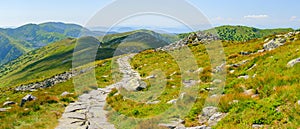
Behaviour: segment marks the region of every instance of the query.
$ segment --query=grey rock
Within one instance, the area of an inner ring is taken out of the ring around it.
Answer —
[[[167,104],[175,104],[177,101],[177,99],[173,99],[169,101],[168,100]]]
[[[38,99],[36,97],[30,94],[26,95],[26,96],[22,98],[20,105],[21,107],[28,101],[32,101]]]
[[[202,109],[202,114],[200,115],[206,117],[210,117],[214,114],[217,113],[218,108],[217,107],[209,106],[207,107],[206,107]]]
[[[264,127],[264,125],[254,124],[252,126],[253,129],[259,129]]]
[[[175,124],[159,124],[159,126],[168,128],[169,129],[174,129],[178,126]]]
[[[17,104],[13,101],[7,101],[3,103],[3,106],[7,106]]]
[[[252,54],[251,52],[240,52],[239,54],[244,56]]]
[[[222,83],[222,80],[218,79],[214,79],[216,80],[213,80],[213,84],[218,84]]]
[[[287,67],[292,67],[298,63],[300,63],[300,57],[295,59],[294,59],[290,61],[287,63]]]
[[[72,94],[66,91],[64,92],[59,96],[65,97],[63,96],[66,96]]]
[[[201,125],[203,126],[190,127],[185,128],[187,129],[209,129],[210,127],[205,126],[207,125]]]
[[[10,109],[12,108],[0,108],[0,112],[6,112]]]
[[[255,90],[251,89],[247,90],[245,90],[244,93],[246,95],[254,95],[255,94]]]
[[[265,49],[261,49],[263,50],[258,50],[257,53],[261,53],[265,52]]]
[[[213,126],[217,124],[217,122],[218,122],[226,116],[226,114],[224,113],[219,112],[215,113],[209,118],[208,123],[209,126]]]
[[[249,79],[249,75],[242,75],[244,76],[239,76],[238,79],[245,79],[245,80]]]
[[[146,102],[146,104],[157,104],[161,101],[156,100],[158,101],[154,101]]]
[[[19,86],[16,88],[14,89],[17,91],[30,91],[32,92],[37,90],[38,89],[51,87],[55,85],[60,83],[65,82],[75,76],[82,74],[91,70],[95,68],[93,67],[89,67],[84,69],[75,71],[67,72],[57,75],[54,76],[50,78],[46,79],[43,81],[35,83],[28,84]]]
[[[145,78],[146,79],[152,79],[156,77],[155,75],[151,75]]]

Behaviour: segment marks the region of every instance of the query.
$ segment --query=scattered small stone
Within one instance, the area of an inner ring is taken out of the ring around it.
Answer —
[[[157,100],[155,101],[146,102],[146,104],[157,104],[161,101]]]
[[[233,103],[238,103],[240,101],[238,100],[233,100]]]
[[[213,84],[218,84],[222,83],[222,80],[218,79],[214,79],[216,80],[213,80]]]
[[[0,108],[0,112],[6,112],[10,109],[12,108],[10,107],[6,108]]]
[[[22,107],[27,101],[31,101],[36,100],[36,97],[30,94],[26,95],[26,96],[22,98],[20,105]]]
[[[201,116],[208,117],[210,117],[217,112],[218,108],[217,107],[209,106],[207,107],[206,107],[202,109],[202,113]]]
[[[177,99],[173,99],[169,101],[168,100],[167,104],[175,104],[177,101]]]
[[[243,76],[239,76],[238,79],[242,79],[241,78],[246,80],[249,79],[249,75],[245,75]]]
[[[251,98],[255,98],[259,97],[259,94],[255,94],[251,96]]]
[[[104,76],[101,77],[103,78],[108,78],[109,76],[108,75],[104,75]]]
[[[264,50],[263,48],[262,50],[258,50],[257,53],[262,53],[266,51]]]
[[[229,73],[232,74],[236,71],[234,70],[230,70]]]
[[[195,71],[193,72],[196,73],[202,73],[204,69],[202,68],[200,68]]]
[[[298,99],[297,104],[300,105],[300,100],[299,101]]]
[[[252,54],[251,52],[240,52],[239,54],[244,56]]]
[[[152,79],[156,77],[155,75],[151,75],[145,78],[146,79]]]
[[[252,89],[251,89],[244,91],[245,96],[246,95],[249,95],[250,96],[255,94],[255,91]]]
[[[258,65],[256,64],[252,65],[247,71],[249,71],[256,67]]]
[[[294,59],[288,62],[287,67],[292,67],[298,63],[300,63],[300,57],[296,59]]]
[[[7,106],[17,104],[15,102],[11,101],[5,101],[7,102],[3,103],[3,106]]]
[[[264,125],[254,124],[252,126],[253,129],[259,129],[264,127]]]
[[[209,118],[208,123],[209,126],[213,126],[217,124],[217,122],[218,122],[226,116],[226,114],[224,113],[218,112],[214,114]]]
[[[64,92],[59,96],[65,97],[64,96],[70,95],[70,93],[66,91]]]
[[[201,125],[203,126],[190,127],[186,127],[186,129],[209,129],[210,127],[205,126],[207,125]]]

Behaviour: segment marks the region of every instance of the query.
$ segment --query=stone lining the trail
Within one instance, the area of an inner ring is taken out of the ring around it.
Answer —
[[[117,62],[119,65],[119,70],[123,73],[123,77],[121,81],[114,84],[110,85],[105,88],[98,88],[97,90],[93,90],[86,94],[81,95],[75,103],[71,103],[66,107],[65,111],[59,121],[59,126],[55,129],[115,129],[114,125],[108,122],[106,116],[109,113],[104,108],[106,101],[107,96],[113,88],[117,88],[124,87],[125,89],[132,90],[136,91],[139,86],[140,88],[141,78],[138,73],[131,68],[129,61],[135,54],[124,56],[118,59]],[[134,83],[128,83],[132,81]]]

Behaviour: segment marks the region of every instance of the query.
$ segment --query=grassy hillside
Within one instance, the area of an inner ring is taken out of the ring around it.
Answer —
[[[114,52],[117,48],[125,48],[138,45],[145,47],[158,47],[153,43],[162,43],[167,44],[166,39],[154,32],[144,30],[140,31],[136,31],[126,33],[107,35],[110,39],[106,39],[104,43],[93,37],[83,37],[78,39],[72,38],[68,38],[48,45],[23,55],[16,59],[4,65],[0,69],[0,104],[2,104],[6,101],[10,100],[19,103],[22,97],[29,93],[37,97],[37,101],[27,103],[24,107],[19,107],[19,105],[15,105],[11,107],[12,109],[7,112],[0,112],[0,122],[6,124],[1,124],[0,128],[55,128],[57,121],[63,111],[65,106],[76,99],[77,95],[75,94],[63,97],[59,95],[65,91],[72,93],[75,93],[72,80],[58,84],[53,87],[40,90],[36,92],[16,92],[14,88],[23,84],[27,84],[37,82],[39,82],[70,70],[72,67],[72,62],[73,54],[78,55],[80,59],[82,52],[88,51],[92,48],[101,46],[97,52],[95,65],[99,67],[95,67],[97,82],[99,87],[103,87],[113,83],[111,75],[112,72],[111,67],[111,58],[114,54]],[[78,52],[74,53],[74,51],[76,44]],[[140,38],[144,36],[151,38],[151,40],[146,38]],[[123,46],[119,47],[120,42]],[[128,39],[127,41],[123,41],[123,39]],[[153,39],[156,42],[152,42]]]
[[[226,85],[220,100],[218,107],[220,111],[228,115],[214,127],[223,129],[242,128],[252,128],[253,124],[263,125],[269,128],[298,128],[300,125],[300,105],[296,103],[300,98],[299,89],[300,85],[298,72],[300,68],[299,64],[291,68],[287,68],[287,63],[291,60],[300,57],[299,51],[300,47],[300,40],[293,41],[289,41],[284,45],[272,51],[247,55],[241,55],[240,52],[254,52],[263,49],[264,38],[252,40],[247,42],[236,42],[224,41],[223,44],[225,50],[227,66],[227,76]],[[122,95],[112,95],[107,100],[114,110],[129,117],[138,118],[150,118],[166,111],[172,105],[165,103],[179,96],[181,84],[181,75],[176,61],[168,53],[164,52],[145,51],[135,56],[132,62],[132,66],[144,77],[150,76],[153,70],[162,70],[166,77],[167,81],[166,88],[162,93],[160,97],[156,99],[160,102],[157,104],[138,103],[128,99],[124,99]],[[201,44],[188,45],[192,51],[199,66],[203,68],[203,72],[198,75],[202,82],[199,85],[200,89],[197,100],[189,114],[183,118],[186,126],[195,126],[200,125],[198,121],[198,115],[201,113],[206,97],[210,94],[204,89],[210,86],[212,70],[210,66],[210,60],[207,54],[205,46]],[[130,125],[130,123],[122,122],[122,118],[117,118],[115,114],[110,114],[110,121],[118,125]],[[243,61],[244,60],[249,60],[247,63],[239,67],[229,67],[229,65]],[[146,121],[139,127],[145,127],[152,122]],[[237,78],[243,75],[249,75],[250,79]],[[291,38],[295,38],[299,39],[300,35]],[[247,93],[247,89],[254,92]],[[212,98],[211,102],[216,101]],[[230,73],[233,69],[234,73]]]
[[[35,129],[40,128],[54,128],[64,109],[68,103],[75,101],[78,95],[75,92],[72,80],[58,84],[50,88],[42,89],[35,92],[16,92],[14,88],[21,85],[35,82],[39,82],[58,74],[68,71],[72,68],[72,58],[74,49],[77,42],[86,43],[80,52],[89,50],[95,44],[100,44],[96,57],[97,61],[94,63],[98,66],[95,68],[98,87],[103,87],[113,83],[112,74],[118,71],[111,71],[112,64],[110,59],[113,55],[116,49],[129,48],[133,46],[143,48],[153,48],[158,47],[157,44],[164,45],[177,38],[175,37],[158,34],[151,31],[141,30],[125,33],[108,35],[97,39],[93,37],[84,37],[79,39],[69,38],[48,45],[28,53],[0,67],[0,105],[9,100],[17,102],[18,104],[5,107],[12,107],[6,112],[0,112],[0,128],[19,128],[24,129],[31,128]],[[246,42],[230,41],[222,41],[224,47],[227,65],[231,64],[238,63],[244,60],[250,60],[239,67],[231,67],[227,66],[227,76],[226,85],[218,107],[220,111],[228,115],[214,127],[217,128],[250,128],[254,124],[258,124],[265,125],[272,128],[279,128],[283,127],[296,128],[300,126],[300,109],[297,103],[300,98],[299,90],[300,86],[298,72],[300,68],[298,64],[291,68],[287,68],[286,64],[291,60],[299,57],[300,35],[290,37],[290,39],[298,39],[294,41],[288,39],[286,44],[272,51],[247,55],[241,55],[240,52],[254,52],[263,49],[264,40],[274,38],[274,36],[268,36],[264,38],[253,39]],[[166,88],[158,99],[160,103],[154,104],[146,104],[124,99],[122,95],[111,93],[107,101],[112,108],[121,113],[134,118],[145,118],[155,116],[165,111],[172,105],[166,103],[179,96],[182,82],[181,78],[180,69],[172,56],[165,52],[157,52],[150,49],[137,54],[133,59],[131,63],[132,67],[138,71],[143,78],[151,75],[154,70],[160,70],[165,74],[167,83]],[[199,73],[199,77],[202,82],[198,85],[200,89],[197,100],[187,116],[183,117],[186,126],[195,126],[200,125],[198,121],[198,116],[201,112],[206,97],[209,95],[207,89],[212,81],[211,79],[212,69],[210,65],[210,59],[203,44],[190,44],[189,47],[194,55],[197,62],[198,66],[203,68],[203,72]],[[31,94],[39,98],[34,101],[26,103],[23,108],[18,105],[20,101],[27,94]],[[113,114],[109,116],[111,123],[128,125],[117,118]],[[65,96],[59,96],[65,91],[75,93]],[[238,79],[242,75],[249,75],[250,79]],[[3,35],[2,41],[12,40]],[[246,95],[247,89],[254,92]],[[249,70],[255,64],[257,65],[253,69]],[[147,121],[142,124],[147,127]],[[149,83],[149,80],[144,80]]]
[[[74,24],[57,23],[53,22],[48,22],[50,23],[45,23],[37,25],[38,24],[29,24],[13,29],[0,29],[0,44],[5,47],[1,47],[0,55],[0,65],[8,62],[14,59],[15,59],[25,53],[30,51],[47,45],[50,43],[58,41],[65,39],[69,37],[72,38],[76,38],[81,36],[84,35],[99,36],[103,34],[104,33],[97,32],[93,32],[86,29],[81,26]]]

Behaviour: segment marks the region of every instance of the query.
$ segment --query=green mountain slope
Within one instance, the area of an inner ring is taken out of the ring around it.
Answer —
[[[202,31],[205,32],[216,33],[221,38],[219,39],[230,41],[248,41],[252,39],[261,38],[268,36],[270,36],[276,34],[286,33],[289,32],[294,31],[294,30],[290,28],[286,28],[268,29],[260,29],[252,27],[244,26],[236,26],[227,25],[223,26],[215,27],[214,28]],[[186,33],[182,34],[179,34],[179,37],[182,38],[186,38],[191,33]]]
[[[212,29],[204,31],[207,32],[216,31],[219,36],[222,40],[239,41],[247,41],[252,39],[259,38],[276,34],[285,33],[293,31],[294,30],[290,28],[276,29],[260,29],[251,27],[243,26],[219,26],[221,27],[216,27]]]
[[[50,43],[54,42],[71,37],[76,38],[82,36],[88,35],[93,36],[99,36],[103,34],[104,33],[97,32],[93,32],[86,29],[81,26],[74,24],[67,24],[63,23],[49,22],[50,23],[45,23],[37,25],[35,24],[29,24],[13,29],[0,29],[0,33],[3,41],[0,41],[1,44],[7,47],[4,47],[0,48],[4,50],[0,51],[1,58],[2,57],[0,60],[0,65],[6,63],[27,52],[47,45]],[[10,40],[6,40],[3,38],[6,38]]]

